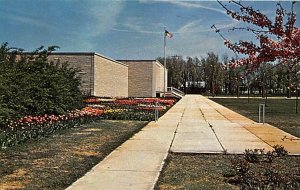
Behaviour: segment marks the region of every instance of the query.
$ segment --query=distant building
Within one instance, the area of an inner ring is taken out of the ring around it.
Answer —
[[[103,97],[155,97],[164,91],[164,67],[158,60],[121,60],[117,61],[94,52],[53,52],[48,57],[49,61],[69,62],[70,66],[75,67],[81,70],[79,74],[82,80],[81,89],[83,94],[87,95]]]

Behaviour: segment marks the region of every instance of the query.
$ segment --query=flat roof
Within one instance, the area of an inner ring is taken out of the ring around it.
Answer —
[[[105,56],[95,52],[51,52],[50,55],[92,55],[90,56],[96,55],[98,56],[114,62],[125,66],[129,66],[126,64],[121,62]]]
[[[149,62],[158,61],[156,60],[135,60],[137,59],[133,60],[129,60],[125,59],[127,60],[116,60],[119,61],[132,62]]]
[[[123,62],[155,62],[163,66],[158,60],[154,59],[145,59],[139,60],[135,59],[133,60],[127,59],[121,60],[123,59],[117,60],[113,60],[115,59],[110,58],[98,53],[94,52],[65,52],[53,51],[55,52],[51,52],[50,55],[88,55],[92,56],[95,55],[106,59],[122,65],[127,66],[129,65]],[[26,54],[30,54],[32,52],[23,52]]]
[[[116,61],[125,62],[154,62],[162,66],[163,67],[164,67],[162,63],[161,64],[159,60],[118,60]]]

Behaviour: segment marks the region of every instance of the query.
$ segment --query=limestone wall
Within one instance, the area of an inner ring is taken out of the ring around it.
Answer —
[[[155,97],[157,92],[162,92],[164,89],[164,68],[162,64],[155,60],[127,60],[117,61],[93,52],[71,53],[56,52],[49,55],[49,60],[52,61],[68,62],[73,67],[79,68],[80,70],[79,74],[82,80],[81,89],[84,94],[95,96],[104,97]],[[166,73],[166,79],[167,77],[167,71]]]
[[[131,97],[154,97],[156,96],[156,92],[160,92],[163,91],[163,87],[164,83],[163,76],[164,69],[163,65],[159,62],[155,60],[123,60],[120,62],[126,63],[128,66],[128,96]]]
[[[162,92],[164,91],[164,68],[162,64],[160,62],[156,61],[154,65],[154,73],[153,73],[155,80],[155,85],[153,90],[155,91]],[[167,69],[166,71],[166,79],[167,77]],[[167,84],[167,79],[166,82]]]
[[[84,94],[89,95],[103,97],[128,97],[128,66],[122,63],[93,52],[89,53],[89,52],[76,53],[68,52],[67,53],[61,52],[53,53],[48,57],[49,61],[53,61],[68,62],[71,67],[79,68],[80,70],[79,74],[82,80],[81,89]]]
[[[94,64],[94,92],[95,96],[108,97],[128,97],[128,66],[123,63],[109,59],[98,54],[95,54],[94,61],[93,66]]]
[[[61,63],[65,62],[69,63],[71,67],[79,68],[80,72],[78,73],[82,80],[80,88],[84,95],[85,94],[90,95],[94,95],[94,77],[93,73],[94,73],[93,69],[92,64],[94,58],[94,54],[92,53],[52,53],[48,58],[49,61],[55,61],[53,62],[60,61]]]

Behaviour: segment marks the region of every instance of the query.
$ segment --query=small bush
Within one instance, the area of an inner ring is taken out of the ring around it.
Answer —
[[[279,156],[284,156],[288,155],[288,151],[286,150],[285,149],[282,145],[277,145],[273,146],[274,150],[273,151],[274,155],[278,156],[281,157]]]
[[[231,160],[231,165],[223,175],[226,179],[227,182],[238,186],[242,189],[261,189],[265,190],[270,189],[270,190],[277,189],[293,189],[298,190],[300,187],[300,168],[297,170],[294,169],[290,171],[288,170],[283,170],[280,164],[284,164],[279,159],[285,159],[281,156],[286,156],[287,152],[282,145],[275,145],[273,150],[266,153],[261,149],[253,149],[255,150],[246,149],[244,155],[244,159]]]
[[[263,154],[263,150],[259,149],[253,149],[255,150],[247,149],[246,148],[244,155],[245,160],[252,163],[258,163],[259,161],[259,155]]]

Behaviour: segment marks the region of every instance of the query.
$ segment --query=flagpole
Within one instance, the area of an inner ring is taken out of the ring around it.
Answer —
[[[165,97],[166,89],[166,27],[164,27],[164,95]]]

